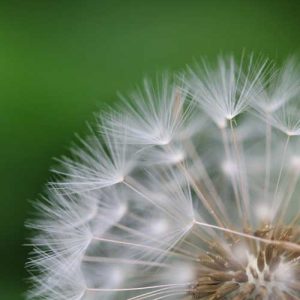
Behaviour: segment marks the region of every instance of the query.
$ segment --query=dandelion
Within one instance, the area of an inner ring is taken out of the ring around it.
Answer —
[[[300,299],[300,222],[299,179],[300,173],[299,126],[300,115],[296,102],[300,95],[297,73],[293,71],[295,61],[289,61],[281,68],[269,67],[265,61],[254,62],[253,57],[239,65],[231,58],[220,58],[217,67],[190,68],[186,74],[178,79],[165,75],[155,84],[146,81],[141,89],[129,96],[126,105],[98,117],[96,130],[72,149],[70,158],[63,157],[54,172],[56,178],[47,187],[47,194],[35,204],[40,216],[27,224],[37,232],[32,240],[33,253],[28,263],[28,269],[32,277],[32,287],[27,297],[31,299],[66,300],[96,300],[223,299],[234,300],[259,299]],[[286,109],[295,104],[293,111]]]

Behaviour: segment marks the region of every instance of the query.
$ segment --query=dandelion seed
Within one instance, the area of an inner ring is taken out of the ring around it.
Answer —
[[[27,267],[32,277],[32,288],[28,295],[30,299],[65,300],[121,300],[198,299],[202,300],[299,299],[300,295],[300,193],[299,110],[294,108],[298,93],[296,62],[290,59],[281,69],[268,68],[265,61],[253,63],[253,58],[239,66],[232,58],[220,59],[216,69],[204,65],[202,70],[190,71],[190,77],[179,82],[164,76],[156,85],[146,81],[143,88],[131,96],[132,102],[99,118],[96,131],[73,150],[71,158],[62,158],[62,168],[55,168],[56,180],[47,186],[48,193],[35,205],[40,214],[39,218],[29,222],[29,226],[36,231],[31,243],[33,250]]]
[[[148,80],[144,81],[143,89],[139,89],[130,95],[129,99],[121,96],[125,107],[120,114],[107,114],[104,118],[104,125],[106,130],[116,136],[122,137],[122,130],[127,132],[127,144],[148,145],[154,145],[163,146],[169,144],[180,135],[181,130],[185,129],[192,113],[191,109],[191,105],[187,103],[187,96],[179,84],[177,85],[171,77],[167,75],[163,75],[161,79],[157,79],[157,84],[155,85]]]
[[[274,64],[270,65],[268,71],[264,75],[266,76],[261,76],[257,84],[261,86],[259,95],[253,99],[252,105],[256,109],[258,114],[263,114],[263,118],[275,112],[288,102],[299,94],[300,90],[300,71],[299,66],[295,57],[291,57],[287,59],[282,68],[276,69]]]
[[[187,86],[190,87],[190,92],[195,100],[199,103],[205,112],[215,121],[218,126],[222,127],[226,126],[227,121],[231,120],[247,109],[251,99],[255,98],[259,93],[258,84],[265,71],[267,61],[263,62],[261,65],[257,66],[249,60],[248,70],[245,72],[242,65],[238,65],[232,56],[226,59],[220,58],[216,69],[210,68],[205,62],[202,67],[198,65],[195,71],[190,68],[189,71],[191,79],[187,82]]]

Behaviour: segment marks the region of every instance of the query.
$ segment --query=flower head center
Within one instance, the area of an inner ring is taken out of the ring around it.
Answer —
[[[245,240],[237,239],[232,242],[227,241],[229,247],[225,247],[220,244],[209,245],[209,251],[199,256],[199,261],[201,265],[197,278],[190,288],[190,294],[195,299],[227,299],[240,300],[253,299],[257,300],[270,299],[298,299],[300,291],[300,277],[299,266],[300,254],[291,250],[284,249],[277,245],[271,244],[266,244],[252,240]],[[272,228],[268,225],[252,233],[256,236],[277,240],[296,242],[299,234],[299,228],[292,228],[284,226]]]

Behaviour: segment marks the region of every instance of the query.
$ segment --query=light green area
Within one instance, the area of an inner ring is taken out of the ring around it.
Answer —
[[[92,112],[100,110],[116,99],[116,91],[128,92],[146,75],[152,77],[161,70],[179,70],[203,56],[211,59],[221,52],[240,54],[243,49],[267,55],[279,61],[291,53],[299,53],[300,47],[300,1],[259,1],[169,0],[130,1],[76,0],[69,1],[63,0],[9,1],[1,0],[0,5],[0,188],[0,256],[1,260],[0,277],[0,300],[23,299],[21,295],[25,288],[23,267],[28,248],[22,246],[28,233],[24,229],[23,224],[31,209],[28,200],[37,198],[49,176],[48,169],[55,162],[51,159],[65,153],[76,132],[84,133],[86,120],[93,120]]]

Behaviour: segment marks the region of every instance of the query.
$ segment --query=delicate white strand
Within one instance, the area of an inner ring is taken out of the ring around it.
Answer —
[[[264,198],[266,201],[267,196],[269,192],[270,176],[270,174],[272,151],[271,145],[272,141],[272,128],[269,122],[266,122],[266,130],[265,149],[265,154],[266,160],[265,169],[265,173],[264,192]],[[269,115],[267,115],[266,118],[269,119]]]
[[[171,284],[159,285],[148,286],[132,288],[128,288],[110,289],[92,288],[87,288],[88,291],[95,292],[103,292],[120,291],[135,291],[151,289],[159,288],[164,287],[165,287],[184,286],[189,283],[182,284],[178,284],[179,283],[175,284]]]
[[[215,203],[218,207],[221,212],[225,220],[226,218],[227,223],[229,223],[229,221],[225,207],[220,196],[219,196],[217,191],[210,177],[202,160],[195,149],[195,148],[191,141],[190,141],[188,142],[187,143],[187,150],[195,163],[196,161],[199,165],[199,167],[203,173],[203,180],[206,187]]]
[[[172,293],[168,295],[160,297],[153,299],[154,300],[164,299],[169,297],[172,296],[172,297],[175,296],[179,295],[186,294],[186,292],[190,291],[188,290],[183,290],[182,292]]]
[[[300,245],[299,245],[295,243],[283,241],[271,240],[263,238],[258,237],[253,235],[240,232],[226,228],[224,228],[214,225],[206,223],[195,221],[194,222],[194,223],[200,226],[211,228],[225,232],[234,234],[235,235],[251,239],[268,244],[271,244],[280,246],[286,249],[289,249],[293,251],[300,252]]]
[[[174,291],[175,292],[178,292],[178,294],[182,294],[183,291],[185,293],[190,290],[186,289],[183,289],[178,287],[179,288],[170,288],[160,289],[150,293],[146,293],[142,295],[135,297],[126,299],[128,300],[135,299],[135,300],[146,299],[151,298],[155,296],[160,296],[167,293],[169,294],[166,296],[175,295]],[[156,298],[154,299],[158,299],[160,298]]]
[[[281,208],[279,205],[278,205],[276,213],[279,215],[278,220],[279,218],[279,222],[283,222],[283,217],[286,215],[288,207],[289,207],[291,199],[293,195],[296,188],[297,184],[299,180],[300,173],[298,170],[295,174],[293,173],[291,177],[290,183],[284,197],[284,201],[282,200],[283,203]],[[279,209],[280,207],[280,211]]]
[[[157,202],[153,201],[145,192],[145,191],[140,190],[139,188],[143,188],[139,185],[138,189],[137,187],[134,186],[138,184],[137,183],[135,180],[134,182],[132,178],[127,177],[123,182],[126,186],[148,201],[161,210],[169,216],[169,217],[175,219],[173,220],[177,220],[176,216],[172,214],[164,208],[158,205]]]
[[[286,155],[288,146],[290,140],[290,136],[287,136],[283,151],[282,158],[281,160],[279,173],[277,178],[276,185],[273,197],[276,205],[277,201],[277,196],[279,185],[281,180],[282,174],[284,168],[284,164],[286,159]]]
[[[236,181],[234,177],[235,177],[234,174],[230,174],[230,179],[234,194],[235,200],[238,210],[239,215],[242,221],[242,219],[243,215],[241,207],[241,203],[239,194],[238,190],[238,186]],[[223,143],[226,157],[228,161],[232,161],[232,156],[229,144],[229,139],[226,130],[226,128],[221,128],[222,138]]]
[[[242,174],[242,170],[246,170],[244,163],[242,159],[243,155],[238,144],[238,141],[235,130],[233,127],[232,120],[230,120],[230,127],[232,135],[233,142],[235,155],[237,163],[237,167],[239,171],[238,173],[239,181],[239,188],[242,200],[243,200],[243,209],[241,206],[244,227],[247,227],[249,224],[249,214],[248,216],[249,208],[249,197],[248,190],[246,186],[246,180]]]
[[[135,300],[146,299],[147,297],[151,297],[157,293],[167,291],[171,288],[167,287],[164,287],[166,288],[162,288],[154,291],[149,292],[136,296],[126,299],[129,300]]]
[[[160,248],[157,248],[141,244],[134,243],[123,241],[116,240],[103,238],[97,237],[93,237],[93,240],[104,242],[112,243],[134,247],[145,249],[145,250],[157,252],[164,255],[167,254],[171,256],[176,256],[180,257],[184,259],[195,261],[196,257],[192,257],[190,254],[190,252],[188,255],[176,252],[174,252],[168,249],[165,250]]]
[[[82,261],[87,262],[112,263],[123,264],[131,264],[147,266],[153,266],[167,268],[171,268],[171,266],[166,264],[148,261],[136,260],[125,259],[117,258],[102,257],[96,256],[95,257],[89,256],[84,256],[82,259]]]

